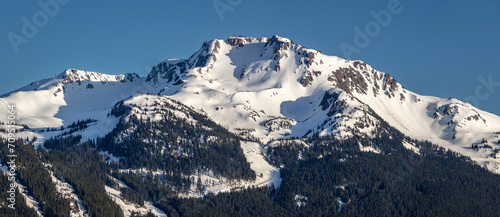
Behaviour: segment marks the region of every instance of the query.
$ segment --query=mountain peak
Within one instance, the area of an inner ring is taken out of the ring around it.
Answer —
[[[80,70],[72,68],[73,69],[66,69],[63,73],[59,74],[56,78],[63,79],[63,82],[89,81],[96,82],[118,81],[120,82],[133,81],[139,77],[137,74],[133,73],[110,75],[97,72],[93,72],[84,70]]]
[[[269,40],[270,43],[275,42],[280,42],[294,44],[294,42],[290,39],[277,35],[273,35]]]

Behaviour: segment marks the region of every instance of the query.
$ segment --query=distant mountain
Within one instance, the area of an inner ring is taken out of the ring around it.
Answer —
[[[409,137],[420,140],[427,140],[446,148],[470,157],[493,172],[500,173],[499,147],[500,117],[480,110],[465,102],[454,98],[446,99],[419,95],[406,89],[387,73],[381,72],[361,61],[353,61],[326,55],[317,50],[306,48],[280,36],[268,38],[232,37],[224,40],[211,40],[204,43],[201,49],[185,60],[167,60],[154,67],[145,79],[135,74],[111,75],[70,69],[54,78],[38,81],[3,96],[2,107],[7,102],[17,105],[19,122],[31,128],[41,128],[67,126],[76,121],[89,118],[109,122],[106,115],[116,102],[131,97],[136,93],[148,93],[167,96],[199,111],[203,111],[211,118],[236,134],[259,139],[264,142],[276,139],[307,136],[317,133],[322,136],[331,134],[339,138],[346,138],[353,135],[372,137],[379,121],[372,116],[375,114]],[[111,130],[113,123],[106,124],[106,129],[95,129],[93,135],[85,135],[87,139],[102,136]],[[7,117],[1,117],[3,123]]]
[[[187,59],[170,59],[157,64],[145,78],[136,74],[110,75],[74,69],[68,69],[54,78],[41,80],[1,96],[0,103],[2,110],[7,110],[9,105],[15,105],[17,137],[44,153],[38,163],[49,169],[51,178],[76,189],[70,199],[90,191],[85,182],[73,179],[73,173],[102,181],[103,191],[112,196],[126,216],[132,215],[132,211],[143,212],[149,210],[158,215],[167,210],[170,214],[184,210],[174,205],[180,202],[164,198],[181,197],[194,197],[270,185],[294,191],[296,195],[281,192],[251,191],[246,193],[278,195],[284,202],[280,206],[290,212],[292,196],[296,204],[305,205],[308,197],[298,193],[297,186],[306,184],[292,172],[302,171],[305,165],[322,165],[333,160],[340,164],[355,158],[366,159],[359,167],[349,166],[345,171],[358,172],[367,168],[366,162],[385,161],[371,172],[406,165],[394,159],[404,159],[410,162],[416,158],[429,159],[423,163],[416,163],[410,168],[420,180],[437,180],[413,171],[423,165],[433,167],[449,160],[450,167],[436,172],[436,176],[455,172],[463,166],[467,176],[476,177],[476,164],[500,175],[500,117],[478,109],[459,99],[446,99],[416,94],[406,89],[392,77],[359,60],[354,61],[324,54],[320,51],[295,44],[292,40],[278,36],[267,38],[235,37],[206,41],[199,50]],[[346,192],[359,188],[344,189],[350,183],[344,180],[338,183],[342,190],[333,190],[337,214],[350,200],[366,203]],[[8,115],[0,116],[0,136],[8,138]],[[78,213],[87,213],[88,207],[101,207],[84,197]],[[339,175],[327,169],[320,172],[327,183],[334,176],[337,181]],[[75,162],[87,162],[88,168],[98,168],[96,173],[79,169]],[[412,176],[400,170],[389,174],[404,178]],[[388,183],[372,186],[368,188],[386,189]],[[46,214],[43,207],[37,212]],[[91,195],[97,199],[103,195]]]

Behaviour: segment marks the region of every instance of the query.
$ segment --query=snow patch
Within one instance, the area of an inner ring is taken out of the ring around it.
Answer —
[[[301,195],[298,194],[294,196],[294,200],[297,207],[298,210],[301,207],[306,205],[307,203],[308,197]]]
[[[403,141],[403,143],[402,143],[404,147],[414,152],[415,153],[420,155],[420,148],[414,145],[416,144],[408,142],[407,141]]]
[[[360,143],[358,143],[359,145],[360,150],[364,152],[371,152],[379,154],[381,153],[381,150],[380,149],[375,147],[375,148],[372,146],[364,146]]]
[[[140,206],[137,204],[126,201],[122,199],[120,190],[118,190],[108,186],[104,186],[106,191],[120,207],[121,208],[123,212],[125,217],[130,217],[133,211],[134,212],[138,212],[142,214],[146,214],[150,211],[154,214],[159,217],[166,217],[167,215],[161,210],[156,207],[154,207],[152,203],[148,201],[147,202],[146,201],[144,206]]]
[[[51,169],[49,169],[53,166],[49,164],[44,164],[44,165],[50,174],[53,182],[55,183],[57,191],[62,194],[62,196],[70,201],[70,216],[75,217],[88,217],[87,209],[83,206],[83,202],[79,196],[75,193],[74,189],[70,184],[59,179],[55,177]]]

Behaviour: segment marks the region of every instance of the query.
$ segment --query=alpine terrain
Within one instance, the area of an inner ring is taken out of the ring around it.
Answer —
[[[378,71],[365,62],[326,55],[320,51],[295,44],[292,40],[275,35],[270,38],[233,37],[206,41],[199,50],[187,59],[169,59],[157,64],[145,78],[135,74],[111,75],[69,68],[56,77],[38,81],[1,96],[0,135],[3,139],[0,154],[4,176],[0,176],[1,189],[9,189],[8,142],[16,145],[17,210],[9,209],[6,191],[0,192],[0,215],[41,216],[344,216],[443,216],[497,216],[500,210],[500,117],[478,109],[460,99],[423,96],[406,89],[387,73]],[[8,111],[15,109],[15,123],[10,122]]]

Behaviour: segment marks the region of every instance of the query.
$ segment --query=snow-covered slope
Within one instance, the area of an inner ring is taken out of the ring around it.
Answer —
[[[142,83],[144,79],[135,74],[119,75],[107,75],[94,72],[82,71],[74,69],[69,69],[52,79],[46,79],[38,82],[34,82],[16,91],[7,94],[3,96],[1,106],[6,109],[8,103],[16,106],[18,124],[26,124],[31,128],[58,127],[70,124],[75,121],[89,118],[96,119],[100,119],[106,117],[109,108],[119,101],[139,91]],[[1,116],[0,121],[7,122],[7,117]]]
[[[93,124],[87,129],[85,138],[103,136],[111,130],[112,130],[117,121],[108,118],[108,114],[112,106],[117,102],[131,95],[144,89],[143,83],[145,79],[135,74],[117,75],[110,75],[73,69],[68,69],[54,78],[34,82],[20,89],[4,95],[0,99],[0,107],[2,111],[8,111],[8,105],[15,105],[15,119],[18,128],[22,128],[22,124],[28,126],[31,130],[21,132],[16,135],[23,138],[29,137],[46,138],[63,133],[60,131],[54,131],[78,121],[88,119],[99,120],[99,122]],[[8,119],[7,114],[0,116],[0,123],[7,123]],[[49,128],[54,128],[47,132],[42,132]],[[2,124],[0,128],[4,129],[7,127]]]
[[[444,99],[416,94],[406,89],[388,74],[376,70],[362,61],[353,61],[326,55],[317,50],[308,49],[285,38],[274,36],[270,38],[233,37],[223,40],[213,40],[205,42],[200,50],[186,60],[167,60],[154,67],[147,80],[157,88],[155,93],[166,95],[185,104],[204,111],[211,117],[236,133],[259,138],[265,141],[282,137],[303,136],[316,131],[321,135],[334,134],[341,138],[355,133],[370,136],[377,124],[377,120],[371,111],[397,129],[415,139],[427,140],[468,156],[498,173],[500,160],[495,158],[499,147],[500,118],[493,114],[479,110],[468,103],[455,99]],[[471,148],[476,144],[480,148]]]
[[[145,79],[133,74],[121,75],[111,75],[75,70],[68,70],[55,78],[36,82],[0,98],[0,105],[6,110],[8,103],[16,104],[19,124],[25,124],[31,129],[66,126],[78,120],[90,118],[97,120],[82,134],[87,138],[101,136],[110,131],[117,122],[107,115],[114,104],[137,93],[146,93],[166,96],[205,114],[234,133],[251,138],[257,138],[264,142],[279,138],[308,136],[315,133],[343,138],[358,135],[372,137],[382,119],[408,136],[416,139],[427,140],[472,158],[493,172],[500,173],[500,137],[500,117],[480,110],[467,103],[457,99],[445,99],[417,94],[407,90],[387,73],[381,72],[361,61],[353,61],[326,55],[317,50],[306,48],[280,36],[268,38],[235,37],[206,41],[199,50],[186,60],[170,59],[156,65]],[[37,132],[39,137],[51,135],[55,132]],[[0,116],[0,121],[5,123],[8,119]]]

